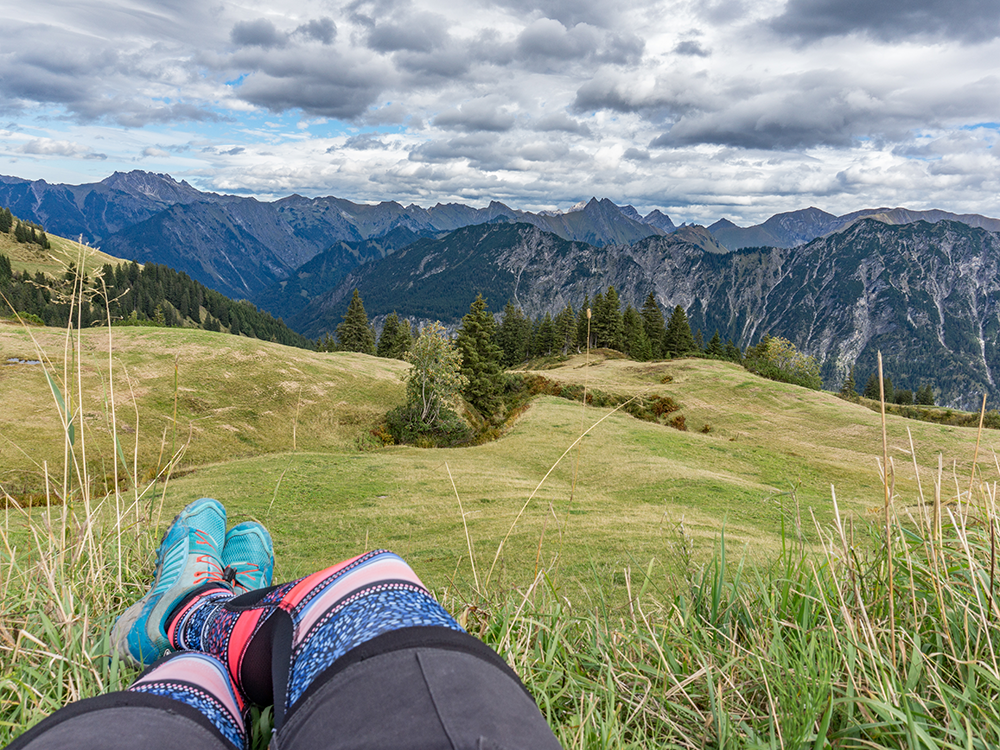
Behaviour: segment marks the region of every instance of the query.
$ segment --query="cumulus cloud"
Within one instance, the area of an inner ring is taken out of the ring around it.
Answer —
[[[102,160],[108,158],[102,153],[95,153],[88,147],[69,141],[46,138],[37,138],[24,143],[18,150],[21,154],[43,156],[55,156]]]
[[[780,33],[795,36],[807,41],[855,33],[866,34],[881,40],[890,41],[913,37],[937,39],[945,38],[968,42],[980,42],[1000,37],[1000,5],[994,0],[908,0],[902,3],[895,0],[789,0],[783,12],[769,22],[771,27]]]
[[[287,44],[287,35],[281,33],[269,19],[257,19],[252,21],[240,21],[235,24],[230,33],[230,40],[237,46],[243,46],[267,48],[282,47]]]
[[[458,107],[444,111],[434,118],[433,124],[440,128],[470,131],[506,132],[514,126],[516,119],[496,97],[488,97],[481,99],[466,102]]]

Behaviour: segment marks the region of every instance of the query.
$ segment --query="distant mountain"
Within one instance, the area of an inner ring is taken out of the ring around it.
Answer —
[[[341,244],[377,240],[402,227],[416,238],[440,235],[466,226],[500,222],[526,222],[564,238],[596,244],[627,243],[673,230],[670,218],[657,211],[642,219],[632,206],[623,210],[607,199],[592,199],[570,211],[536,214],[515,210],[495,201],[481,210],[460,204],[438,204],[428,209],[389,201],[369,206],[334,197],[310,198],[294,195],[269,203],[252,198],[204,193],[164,175],[137,171],[115,174],[98,183],[70,186],[0,176],[0,206],[8,206],[16,215],[38,223],[57,234],[83,239],[123,258],[167,264],[228,295],[249,300],[262,295],[273,302],[273,293],[268,290],[321,252]],[[344,274],[368,256],[365,252],[343,254]],[[376,243],[392,252],[398,241]],[[333,257],[324,259],[328,269]]]
[[[315,300],[292,322],[294,328],[314,338],[338,324],[354,287],[359,288],[370,316],[396,311],[412,319],[457,323],[477,293],[484,293],[495,312],[512,299],[532,317],[582,303],[583,298],[614,284],[624,302],[639,306],[652,290],[665,311],[680,303],[687,311],[691,324],[708,338],[716,330],[745,348],[767,333],[783,336],[822,362],[826,387],[837,388],[853,364],[860,387],[874,369],[877,350],[883,353],[886,370],[897,387],[915,389],[927,381],[937,388],[939,402],[962,408],[976,408],[983,392],[1000,398],[1000,243],[1000,235],[949,220],[891,225],[873,218],[862,218],[844,230],[794,248],[761,248],[714,254],[678,236],[650,237],[633,244],[600,247],[565,240],[525,224],[466,227],[439,240],[422,239],[383,259],[360,265],[334,290]]]
[[[921,221],[932,223],[945,220],[954,221],[995,232],[1000,231],[1000,220],[973,214],[960,215],[938,210],[914,211],[902,208],[890,209],[882,208],[861,210],[838,217],[814,207],[775,215],[761,224],[742,228],[727,219],[721,219],[708,228],[717,241],[729,250],[734,250],[749,247],[772,247],[789,248],[804,244],[815,239],[844,229],[863,218],[875,218],[887,224],[906,224]]]

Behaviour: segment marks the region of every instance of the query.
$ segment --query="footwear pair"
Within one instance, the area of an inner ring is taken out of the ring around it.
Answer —
[[[122,659],[143,666],[151,665],[168,650],[170,645],[166,633],[171,615],[182,600],[196,590],[242,592],[269,586],[272,579],[274,562],[272,541],[266,529],[257,522],[244,522],[226,532],[226,510],[222,504],[212,498],[202,498],[188,505],[176,517],[166,532],[158,549],[154,581],[149,592],[120,616],[111,630],[111,646]]]

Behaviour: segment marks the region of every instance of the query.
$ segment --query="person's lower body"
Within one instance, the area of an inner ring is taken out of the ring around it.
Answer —
[[[241,712],[245,702],[274,706],[275,732],[272,745],[280,750],[349,748],[556,748],[560,747],[518,677],[494,651],[464,632],[401,558],[385,550],[370,552],[295,581],[234,596],[227,585],[232,577],[225,557],[237,569],[265,553],[257,532],[249,534],[251,553],[228,554],[229,534],[223,546],[224,510],[220,529],[215,501],[199,501],[184,510],[164,539],[153,589],[121,618],[112,639],[124,657],[141,662],[170,648],[197,655],[229,678],[225,686],[216,679],[214,693],[200,682],[195,691],[207,705],[236,705],[235,713],[202,711],[220,739],[238,747],[243,738]],[[105,713],[105,721],[97,723],[88,710],[68,706],[69,718],[50,717],[47,732],[70,722],[90,721],[95,728],[123,721],[130,708],[171,712],[168,702],[182,678],[150,680],[149,674],[183,660],[179,657],[158,664],[111,707],[93,699],[92,708]],[[193,704],[181,690],[176,696],[183,707],[147,726],[193,719]],[[176,524],[187,524],[191,542],[182,542]],[[204,518],[215,530],[207,536],[198,526]],[[202,750],[203,745],[189,744],[184,750]],[[186,549],[189,565],[178,562]],[[159,750],[157,745],[143,744],[143,750]]]

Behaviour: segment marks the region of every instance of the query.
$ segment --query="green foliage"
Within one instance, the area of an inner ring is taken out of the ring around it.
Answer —
[[[420,423],[422,430],[432,430],[445,422],[444,409],[466,386],[468,381],[461,371],[462,365],[461,355],[446,335],[440,324],[435,322],[424,327],[404,358],[413,367],[407,378],[407,397],[406,408]]]
[[[495,340],[501,352],[501,359],[503,367],[514,367],[528,360],[531,349],[532,327],[531,322],[513,302],[508,301],[503,312],[500,325],[496,329]]]
[[[581,351],[591,346],[590,333],[590,325],[592,321],[592,311],[589,296],[586,296],[577,316],[576,327],[576,347]]]
[[[853,364],[845,378],[839,393],[840,397],[852,401],[857,400],[858,396],[854,375],[854,367]]]
[[[600,292],[595,296],[592,308],[591,334],[594,347],[608,348],[623,351],[625,347],[624,342],[624,327],[619,296],[614,286],[609,286],[603,296]]]
[[[721,337],[718,330],[716,329],[705,350],[706,354],[711,357],[724,358],[726,357],[726,351],[721,341]]]
[[[336,327],[336,334],[341,350],[357,352],[375,355],[376,349],[375,334],[368,320],[358,289],[355,289],[350,303],[341,323]]]
[[[932,386],[928,383],[924,383],[917,391],[914,398],[914,402],[918,405],[933,406],[935,402],[934,394]]]
[[[674,308],[667,326],[664,341],[664,353],[669,356],[677,356],[691,352],[695,349],[695,343],[686,314],[682,306],[678,305]]]
[[[9,233],[13,226],[13,217],[9,208],[0,209],[0,233]]]
[[[765,335],[758,345],[747,350],[744,361],[744,366],[748,370],[762,376],[773,380],[792,383],[816,390],[821,388],[820,366],[814,357],[802,353],[787,339]]]
[[[501,350],[494,342],[495,328],[493,319],[481,294],[472,303],[457,332],[456,347],[461,356],[461,373],[466,382],[462,392],[466,400],[489,422],[502,417],[500,392],[502,383]],[[548,318],[549,329],[552,333],[552,320]]]
[[[896,404],[903,405],[911,405],[914,403],[913,392],[908,389],[895,389],[893,399]]]
[[[568,304],[556,317],[554,322],[555,330],[555,347],[563,354],[567,354],[571,349],[575,349],[576,329],[576,315],[571,304]]]
[[[624,348],[629,357],[638,361],[647,361],[653,359],[653,350],[645,331],[641,315],[632,306],[628,305],[623,316]]]
[[[877,372],[873,372],[869,377],[862,395],[866,398],[878,401],[882,398],[879,386],[879,382]],[[895,403],[894,397],[895,391],[890,377],[886,374],[883,379],[883,385],[884,395],[886,403]]]
[[[12,269],[9,258],[2,254],[0,254],[0,285],[9,283],[13,276]]]
[[[663,315],[655,296],[652,290],[648,295],[641,310],[645,331],[651,346],[654,358],[660,358],[664,356],[666,331]]]
[[[406,319],[400,321],[395,311],[386,317],[376,351],[377,356],[396,359],[403,359],[405,353],[412,344],[412,335],[410,323]]]

